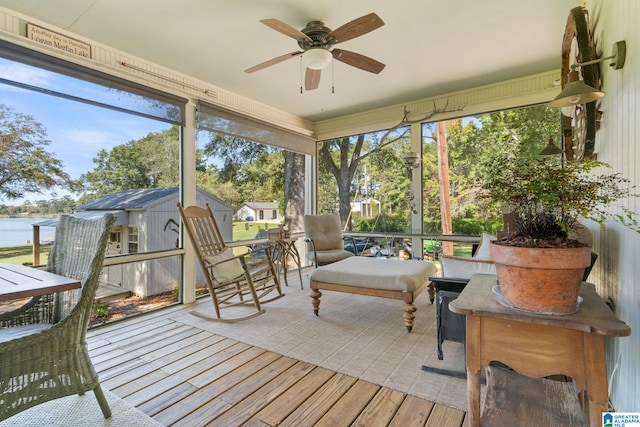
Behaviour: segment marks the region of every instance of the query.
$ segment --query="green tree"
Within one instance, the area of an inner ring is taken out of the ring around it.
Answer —
[[[324,141],[319,152],[320,173],[326,175],[318,180],[327,184],[328,194],[336,194],[337,207],[342,223],[347,223],[350,216],[352,198],[356,193],[363,194],[359,191],[363,181],[357,175],[363,173],[359,168],[364,160],[371,158],[372,165],[376,165],[379,172],[385,168],[391,168],[396,171],[403,171],[402,153],[407,151],[409,127],[394,128],[387,132],[370,133]],[[320,202],[320,206],[327,206],[329,212],[335,212],[335,202],[325,195],[324,200]],[[374,176],[374,180],[368,183],[376,188],[381,182]],[[373,197],[375,193],[367,190],[367,194]],[[400,145],[404,149],[397,149]],[[326,176],[331,175],[333,180]]]
[[[54,154],[45,149],[51,142],[47,139],[44,127],[31,116],[15,112],[11,108],[0,104],[0,195],[9,199],[14,199],[22,197],[27,193],[40,193],[57,187],[70,189],[73,183],[70,177],[63,169],[63,162],[56,158]]]
[[[151,133],[139,140],[116,146],[109,151],[101,149],[93,160],[96,166],[93,170],[82,175],[79,181],[80,185],[76,192],[84,192],[81,203],[119,191],[133,189],[169,187],[178,185],[179,179],[179,131],[175,125],[167,130]]]
[[[228,196],[233,188],[233,199],[220,197],[236,206],[246,201],[269,202],[276,200],[281,201],[281,210],[284,210],[284,190],[285,158],[283,150],[258,143],[213,132],[210,139],[202,150],[204,159],[218,159],[223,162],[221,166],[211,168],[216,176],[216,185],[228,185],[232,187],[223,189]]]
[[[494,174],[495,164],[490,160],[498,158],[536,157],[538,152],[543,149],[550,137],[560,142],[560,124],[558,110],[542,106],[534,106],[484,114],[465,120],[450,121],[447,128],[449,151],[449,161],[452,202],[452,211],[457,218],[494,218],[502,214],[495,205],[490,205],[480,197],[482,183]]]

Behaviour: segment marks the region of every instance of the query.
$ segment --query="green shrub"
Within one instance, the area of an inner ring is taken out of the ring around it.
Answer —
[[[110,315],[110,309],[108,304],[106,303],[102,303],[94,305],[94,312],[97,318],[108,318]]]

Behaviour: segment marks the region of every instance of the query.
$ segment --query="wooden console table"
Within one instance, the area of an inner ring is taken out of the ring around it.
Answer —
[[[448,306],[455,313],[466,315],[466,363],[470,426],[475,427],[480,426],[480,380],[481,368],[487,366],[492,361],[500,361],[521,374],[531,377],[542,377],[557,374],[571,377],[579,388],[586,391],[588,397],[590,426],[600,425],[602,412],[606,411],[608,396],[604,336],[628,336],[631,332],[630,327],[618,319],[596,292],[593,284],[583,283],[580,295],[583,299],[577,312],[569,315],[547,315],[531,313],[509,307],[498,301],[493,289],[496,284],[496,276],[476,274],[457,299]]]

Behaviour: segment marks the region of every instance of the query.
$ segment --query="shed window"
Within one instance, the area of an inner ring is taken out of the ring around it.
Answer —
[[[128,252],[129,254],[138,253],[139,251],[138,238],[138,228],[136,227],[128,227]]]

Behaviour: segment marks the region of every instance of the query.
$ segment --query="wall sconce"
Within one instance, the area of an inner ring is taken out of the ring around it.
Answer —
[[[626,41],[619,41],[613,44],[612,53],[610,56],[571,65],[567,83],[565,88],[547,105],[551,107],[570,107],[579,104],[585,104],[594,101],[603,97],[605,93],[594,88],[586,84],[580,79],[580,75],[576,68],[598,63],[607,60],[612,59],[610,66],[616,70],[622,69],[624,65],[626,57]]]
[[[403,162],[407,168],[407,172],[409,180],[412,180],[412,170],[417,168],[420,165],[421,159],[420,153],[414,152],[407,152],[403,157]],[[415,197],[412,186],[410,186],[410,195],[409,200],[411,208],[411,212],[414,214],[418,214],[416,207],[415,201]]]
[[[544,149],[539,152],[538,155],[543,156],[555,155],[560,154],[562,153],[562,149],[558,147],[553,143],[553,139],[549,138],[547,144]]]

